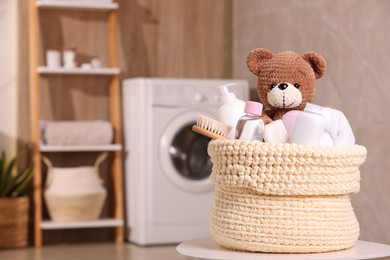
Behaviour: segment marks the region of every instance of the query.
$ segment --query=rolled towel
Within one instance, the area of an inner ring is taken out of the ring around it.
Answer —
[[[350,145],[355,144],[355,139],[354,134],[350,125],[347,119],[344,114],[340,111],[334,109],[328,108],[324,108],[324,117],[326,122],[325,133],[321,143],[323,145]]]
[[[106,121],[98,120],[92,121],[41,121],[42,139],[43,143],[51,145],[66,145],[97,144],[108,144],[112,143],[113,139],[113,128],[111,123]]]

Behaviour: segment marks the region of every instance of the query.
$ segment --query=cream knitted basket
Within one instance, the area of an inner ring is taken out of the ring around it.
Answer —
[[[213,168],[211,178],[215,186],[215,196],[210,213],[209,222],[209,227],[212,237],[221,245],[227,248],[242,251],[288,253],[301,253],[334,251],[348,248],[354,245],[359,235],[359,225],[350,202],[350,195],[358,192],[360,176],[359,167],[365,160],[367,151],[364,146],[355,145],[342,147],[334,146],[308,146],[292,144],[275,144],[234,140],[212,140],[207,149],[213,163]]]

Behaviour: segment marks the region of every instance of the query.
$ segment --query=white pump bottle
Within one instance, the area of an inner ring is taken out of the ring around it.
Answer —
[[[240,118],[244,115],[245,102],[237,98],[235,94],[229,91],[228,87],[236,85],[235,83],[230,83],[223,85],[219,86],[221,93],[221,99],[222,103],[221,107],[217,110],[217,120],[226,124],[232,127],[231,131],[230,131],[226,137],[228,139],[235,139],[236,124]]]

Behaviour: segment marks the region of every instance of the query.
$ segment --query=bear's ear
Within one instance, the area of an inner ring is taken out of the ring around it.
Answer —
[[[258,75],[259,75],[260,69],[260,65],[262,61],[270,59],[273,57],[273,53],[270,51],[264,48],[258,48],[253,50],[248,54],[247,59],[247,65],[249,69],[253,74]]]
[[[302,55],[302,57],[303,59],[310,64],[315,74],[316,79],[317,79],[321,78],[324,74],[326,70],[327,65],[325,59],[319,54],[315,52],[307,52]]]

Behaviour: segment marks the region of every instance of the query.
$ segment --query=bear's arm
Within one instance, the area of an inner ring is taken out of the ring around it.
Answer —
[[[264,111],[264,112],[261,117],[261,118],[265,124],[268,124],[272,122],[273,121],[272,118],[275,113],[273,112],[275,111],[268,110],[266,111]]]

